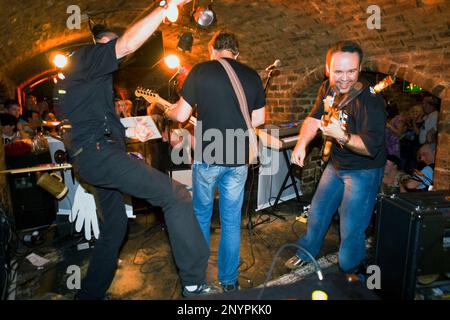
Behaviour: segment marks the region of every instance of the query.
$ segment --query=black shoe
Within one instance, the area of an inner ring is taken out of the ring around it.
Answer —
[[[222,289],[224,293],[229,292],[234,292],[240,290],[240,287],[238,282],[237,281],[233,284],[229,284],[227,285],[221,284]]]
[[[211,285],[205,284],[201,284],[203,285],[197,286],[196,290],[191,291],[184,287],[182,292],[182,296],[185,297],[192,297],[196,296],[220,293],[221,291],[218,287]]]
[[[285,262],[285,266],[289,269],[291,270],[295,270],[300,268],[306,265],[307,263],[308,262],[304,261],[297,256],[295,255]]]

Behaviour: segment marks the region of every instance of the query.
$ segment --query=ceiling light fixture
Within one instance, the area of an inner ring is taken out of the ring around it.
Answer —
[[[194,40],[194,38],[192,32],[185,32],[184,34],[183,32],[179,38],[179,41],[177,47],[180,50],[184,52],[191,52]]]
[[[207,28],[214,24],[217,21],[215,12],[213,11],[212,6],[213,1],[211,0],[209,4],[207,6],[203,7],[199,6],[194,12],[193,14],[193,18],[197,24],[200,28]]]

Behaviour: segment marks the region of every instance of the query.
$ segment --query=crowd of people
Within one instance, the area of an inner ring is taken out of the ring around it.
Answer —
[[[420,105],[415,105],[404,111],[400,112],[395,104],[388,104],[386,109],[387,113],[387,121],[385,130],[386,144],[386,148],[388,156],[385,168],[383,182],[381,192],[385,194],[390,194],[404,192],[432,190],[435,153],[437,138],[437,130],[439,103],[437,98],[430,96],[425,96]]]
[[[38,102],[35,96],[31,95],[27,95],[26,102],[22,110],[17,100],[8,99],[3,104],[3,109],[0,113],[0,119],[3,130],[3,140],[4,144],[9,144],[20,140],[25,141],[32,139],[39,133],[45,131],[52,131],[53,129],[51,125],[46,123],[58,121],[58,119],[46,100]]]

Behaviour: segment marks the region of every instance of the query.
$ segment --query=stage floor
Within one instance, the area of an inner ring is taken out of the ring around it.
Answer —
[[[176,299],[181,297],[181,288],[162,219],[155,212],[139,212],[136,219],[129,219],[129,234],[120,254],[120,264],[108,294],[114,299],[138,300],[147,299]],[[17,299],[72,299],[75,291],[67,288],[67,268],[72,265],[80,266],[82,275],[86,273],[90,248],[79,251],[77,245],[86,241],[78,234],[69,235],[60,225],[49,229],[44,233],[46,241],[36,246],[21,247],[14,258],[18,263],[16,285],[16,290],[11,290],[11,294]],[[241,234],[241,259],[239,280],[242,291],[257,287],[264,283],[276,252],[282,246],[287,243],[295,243],[299,236],[305,232],[306,224],[296,221],[296,217],[301,211],[305,203],[300,204],[293,200],[278,205],[275,212],[287,220],[268,215],[269,210],[264,210],[251,217],[254,225],[266,220],[249,231],[247,216],[243,216]],[[217,252],[220,230],[218,214],[214,214],[211,235],[211,251],[207,279],[217,285]],[[294,254],[295,248],[291,247],[282,252],[275,265],[272,279],[283,279],[284,283],[297,281],[298,277],[284,267],[284,262]],[[321,256],[337,252],[339,242],[338,225],[335,221],[329,230],[321,252]],[[40,271],[24,257],[33,252],[51,261]],[[66,228],[71,228],[69,223]]]

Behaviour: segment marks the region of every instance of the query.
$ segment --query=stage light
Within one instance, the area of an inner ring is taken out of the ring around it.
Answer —
[[[170,5],[169,5],[166,11],[166,16],[169,21],[173,23],[177,21],[179,16],[179,11],[177,6],[172,4]]]
[[[65,68],[63,67],[67,65],[68,60],[67,56],[59,53],[54,56],[52,61],[55,66],[59,68]]]
[[[172,54],[164,58],[165,64],[171,69],[176,69],[180,67],[180,60],[177,55]]]
[[[195,12],[194,11],[193,17],[199,27],[204,28],[206,28],[212,25],[216,22],[216,15],[212,8],[212,0],[211,3],[205,7],[198,7]]]
[[[64,80],[65,79],[65,75],[62,73],[58,73],[58,75],[57,75],[60,80]]]
[[[190,52],[192,51],[193,41],[194,41],[193,34],[190,32],[185,32],[180,36],[179,41],[177,47],[180,50],[184,52]]]
[[[325,292],[321,290],[316,290],[312,292],[311,300],[328,300],[328,294]]]

